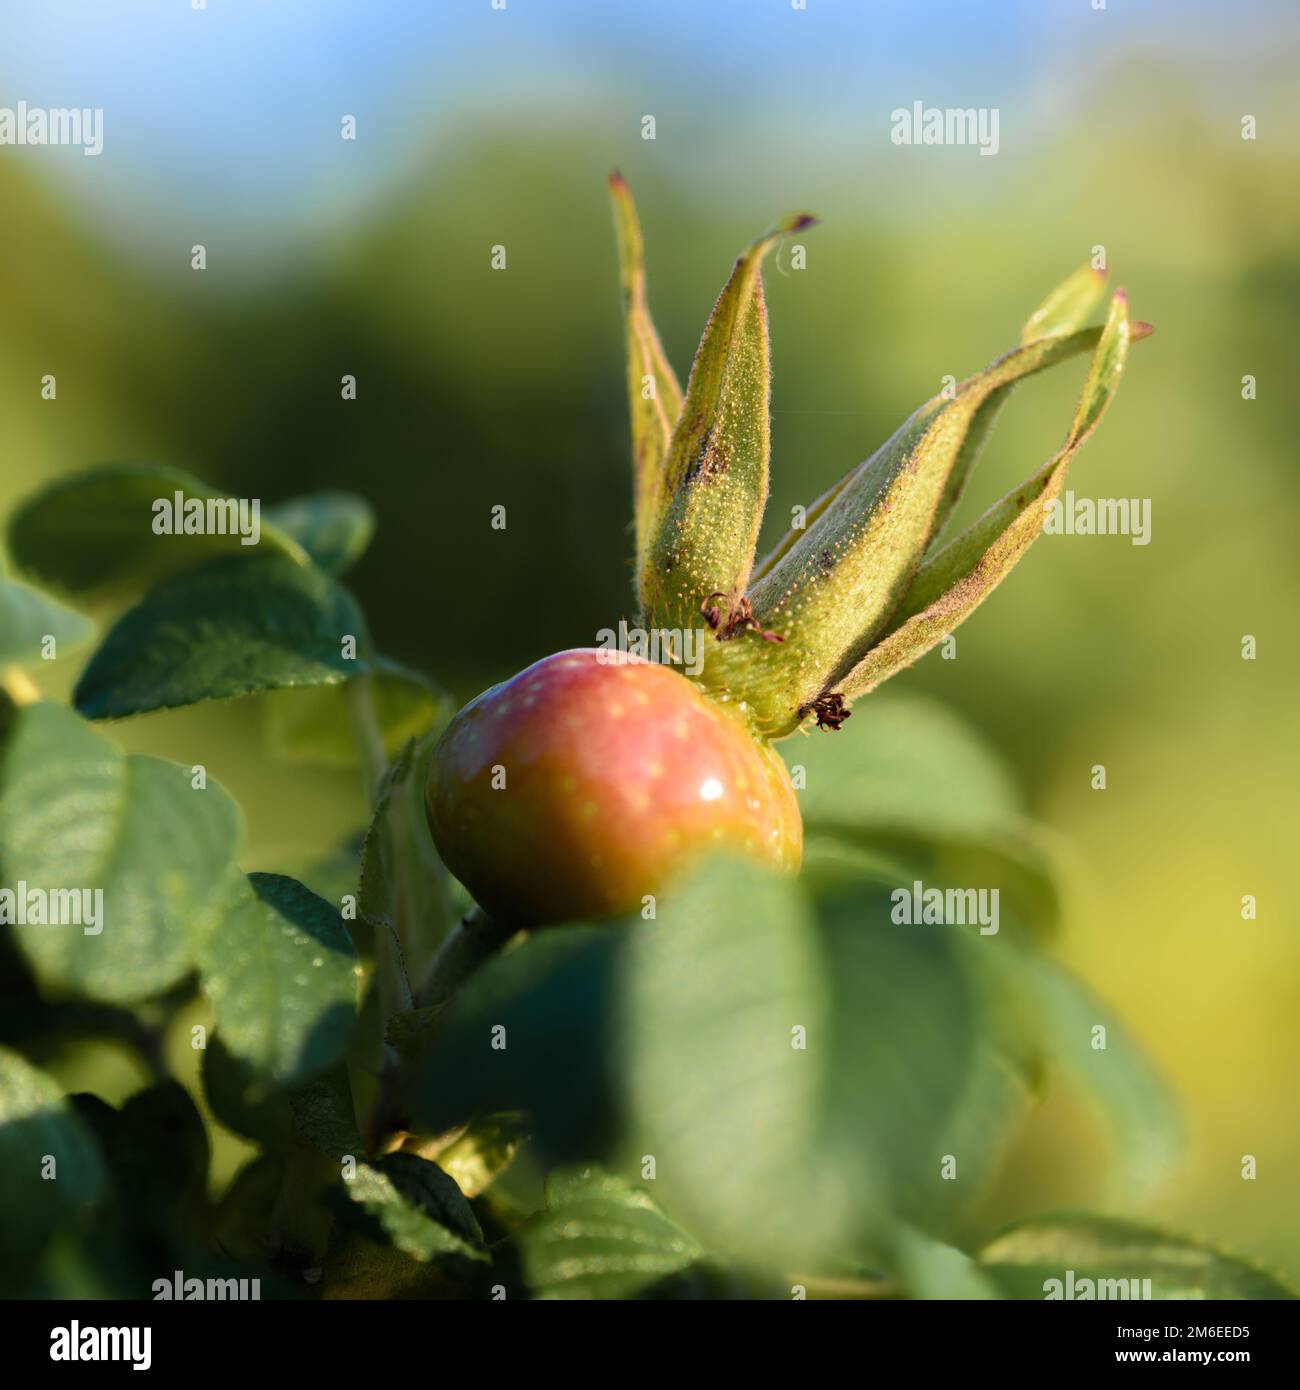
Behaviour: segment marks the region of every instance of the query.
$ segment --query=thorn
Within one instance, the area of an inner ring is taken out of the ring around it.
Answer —
[[[1155,326],[1145,321],[1133,321],[1130,326],[1130,341],[1137,341],[1150,336],[1155,332]]]

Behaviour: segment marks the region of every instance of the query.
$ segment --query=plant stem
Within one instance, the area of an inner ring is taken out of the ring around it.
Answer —
[[[461,985],[514,936],[519,929],[516,925],[499,923],[476,905],[452,930],[443,941],[432,961],[426,978],[417,993],[416,1006],[423,1008],[437,1008],[448,1002]]]

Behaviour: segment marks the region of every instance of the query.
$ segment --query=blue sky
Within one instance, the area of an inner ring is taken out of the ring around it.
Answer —
[[[1284,5],[1264,2],[1225,5],[1196,0],[1108,0],[1104,12],[1083,0],[813,0],[800,12],[787,0],[508,0],[505,12],[485,0],[211,0],[198,12],[185,0],[9,0],[0,14],[0,105],[97,106],[105,110],[105,154],[87,161],[73,151],[0,151],[0,158],[37,159],[112,227],[144,237],[263,210],[283,223],[320,224],[355,215],[432,148],[496,120],[614,127],[653,110],[685,159],[726,156],[731,133],[742,128],[817,149],[880,131],[892,108],[919,99],[936,105],[999,106],[1021,116],[1013,131],[1039,131],[1070,111],[1069,92],[1088,71],[1124,52],[1186,53],[1229,85],[1280,51],[1277,28],[1296,29]],[[338,138],[343,113],[357,116],[360,139],[351,147]],[[1241,62],[1213,63],[1229,51]]]

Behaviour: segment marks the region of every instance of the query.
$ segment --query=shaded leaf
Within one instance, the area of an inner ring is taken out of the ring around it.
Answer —
[[[113,626],[83,673],[73,696],[78,710],[90,718],[113,718],[272,689],[337,684],[367,670],[365,622],[353,598],[321,570],[278,556],[225,557],[161,583]],[[344,657],[342,645],[348,636],[355,641],[357,657]]]
[[[158,535],[153,529],[155,501],[171,503],[177,491],[188,498],[235,500],[182,470],[146,463],[121,463],[102,466],[57,479],[21,505],[10,518],[8,533],[11,553],[17,568],[59,591],[92,598],[106,598],[139,591],[171,575],[191,568],[216,555],[235,551],[245,557],[274,551],[301,565],[309,563],[307,553],[297,541],[266,518],[262,518],[258,546],[245,546],[239,534]]]
[[[430,749],[438,731],[434,729],[418,743],[409,742],[392,764],[379,791],[375,812],[362,849],[358,911],[365,922],[397,944],[409,985],[417,992],[436,950],[454,922],[448,875],[438,856],[429,833],[424,806],[424,777]]]
[[[217,928],[209,933],[199,950],[203,989],[213,1002],[220,1039],[231,1054],[249,1066],[253,1080],[270,1089],[296,1087],[325,1071],[343,1056],[355,1018],[358,972],[356,953],[337,909],[292,879],[279,875],[258,873],[232,885],[229,904]]]
[[[1061,1073],[1099,1114],[1111,1132],[1116,1162],[1115,1191],[1129,1194],[1149,1191],[1167,1176],[1180,1150],[1184,1134],[1180,1115],[1170,1089],[1112,1011],[1068,972],[1040,953],[1009,949],[1000,952],[995,961],[1005,984],[1013,992],[1027,1031],[1044,1064]],[[1095,1046],[1095,1028],[1105,1028],[1105,1048]]]
[[[1020,797],[997,755],[960,719],[935,700],[889,693],[858,705],[852,722],[836,735],[817,735],[784,744],[780,750],[794,774],[805,831],[805,871],[815,874],[834,872],[824,842],[833,838],[877,854],[880,880],[898,887],[920,877],[928,884],[998,888],[1007,909],[1038,931],[1050,931],[1058,922],[1060,907],[1055,848],[1045,832],[1025,815]]]
[[[5,1257],[0,1266],[0,1287],[21,1295],[32,1264],[64,1221],[85,1217],[104,1194],[107,1176],[96,1144],[84,1124],[77,1118],[53,1080],[8,1049],[0,1048],[0,1169],[5,1175],[0,1187],[0,1245]]]
[[[0,667],[12,663],[28,663],[41,658],[43,644],[51,637],[59,650],[74,649],[90,639],[94,626],[87,618],[21,583],[8,579],[0,571]]]
[[[156,758],[126,754],[68,710],[46,701],[20,709],[0,756],[0,883],[13,892],[22,884],[50,896],[64,890],[62,917],[79,908],[84,925],[24,924],[12,931],[45,986],[112,1003],[130,1003],[159,993],[182,978],[193,966],[196,941],[223,906],[225,887],[243,836],[240,812],[218,784],[195,790],[188,770]],[[83,921],[95,915],[95,893],[102,893],[98,926],[88,934]]]
[[[318,686],[311,688],[272,692],[265,697],[271,745],[277,754],[327,766],[356,767],[359,757],[349,712],[346,689],[338,686]],[[449,698],[424,675],[381,656],[369,662],[376,720],[386,756],[394,759],[407,741],[443,725],[452,711]]]
[[[335,575],[345,572],[365,551],[375,530],[375,516],[370,504],[359,495],[340,491],[324,491],[289,500],[266,509],[265,519],[281,532],[290,537],[322,568]]]

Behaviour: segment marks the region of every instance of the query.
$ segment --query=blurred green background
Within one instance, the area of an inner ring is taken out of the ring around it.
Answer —
[[[868,4],[662,0],[631,4],[400,5],[22,5],[0,18],[0,104],[104,106],[105,152],[0,148],[0,512],[57,474],[113,458],[165,460],[265,504],[318,487],[354,488],[375,504],[378,539],[351,578],[380,645],[465,698],[555,648],[586,644],[631,607],[630,510],[619,296],[604,176],[616,164],[630,180],[645,222],[651,304],[680,376],[735,253],[780,213],[816,211],[804,271],[767,273],[773,347],[773,481],[767,540],[953,374],[962,378],[1013,344],[1023,316],[1098,244],[1155,336],[1135,349],[1118,403],[1070,477],[1080,496],[1151,498],[1153,539],[1047,537],[959,635],[956,661],[929,658],[895,685],[935,693],[983,731],[1017,772],[1035,814],[1060,833],[1074,867],[1061,955],[1120,1011],[1172,1080],[1189,1116],[1190,1146],[1176,1182],[1132,1213],[1222,1241],[1300,1278],[1300,952],[1291,881],[1297,840],[1294,610],[1299,492],[1292,413],[1300,291],[1300,146],[1295,85],[1297,14],[1283,4]],[[299,870],[365,818],[356,776],[277,763],[250,702],[142,718],[115,728],[128,746],[207,765],[246,808],[252,869]],[[1105,1147],[1070,1101],[1049,1096],[988,1204],[987,1225],[1097,1197]],[[998,422],[959,522],[1029,474],[1060,442],[1083,369],[1025,386]],[[891,145],[890,111],[915,102],[1000,109],[1000,153]],[[109,1055],[67,1057],[58,1074],[115,1099],[140,1081]],[[80,656],[38,674],[54,694],[72,683]],[[1090,790],[1092,764],[1107,765],[1108,790]],[[1258,921],[1241,920],[1242,894],[1258,897]],[[357,376],[357,401],[339,399],[343,374]],[[343,115],[357,116],[357,141],[339,139]],[[493,505],[508,507],[508,530],[489,528]],[[1241,1180],[1242,1155],[1257,1156],[1258,1180]],[[189,269],[196,243],[207,246],[208,270]],[[40,399],[44,374],[57,376],[57,401]],[[1241,660],[1243,635],[1258,638],[1258,660]]]

